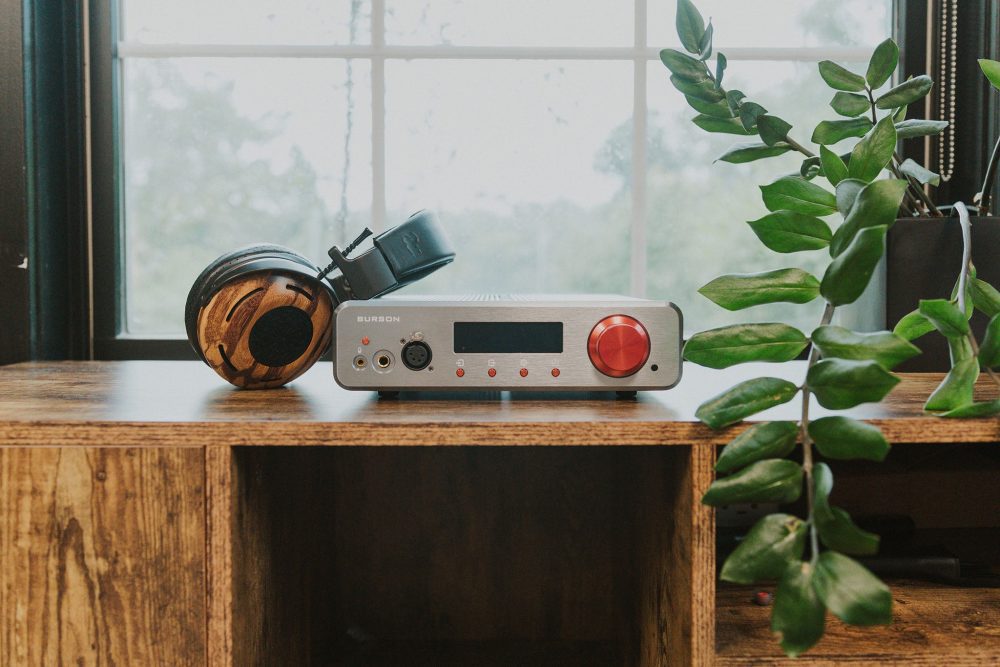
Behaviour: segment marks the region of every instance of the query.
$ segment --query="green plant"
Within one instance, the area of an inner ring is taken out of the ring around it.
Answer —
[[[698,114],[692,121],[706,131],[759,138],[727,150],[718,160],[738,164],[798,151],[803,157],[799,172],[760,187],[768,215],[748,223],[763,245],[780,254],[828,250],[831,259],[820,279],[799,268],[719,276],[698,291],[729,311],[778,302],[805,304],[821,298],[826,303],[816,329],[808,335],[784,323],[738,324],[695,334],[685,346],[686,360],[717,369],[751,361],[787,362],[808,350],[807,369],[800,385],[777,377],[762,377],[740,383],[702,404],[696,414],[705,424],[718,430],[799,396],[801,411],[799,420],[757,423],[739,433],[722,451],[715,466],[719,476],[702,499],[712,506],[743,502],[791,503],[806,493],[807,517],[776,513],[760,520],[722,566],[722,579],[747,584],[774,578],[778,583],[770,622],[786,654],[795,656],[810,648],[822,637],[827,609],[846,623],[861,625],[890,623],[892,598],[886,585],[850,556],[876,554],[880,538],[859,528],[845,511],[829,504],[833,472],[820,458],[883,460],[891,447],[877,427],[841,415],[810,419],[811,397],[827,409],[840,410],[883,399],[899,381],[890,369],[920,352],[904,334],[936,328],[950,338],[961,356],[945,393],[962,399],[967,414],[979,414],[991,408],[972,402],[970,377],[978,373],[975,340],[967,336],[968,319],[959,315],[966,306],[966,285],[971,287],[968,302],[1000,308],[999,293],[975,296],[976,282],[968,261],[953,301],[928,302],[909,321],[912,331],[858,333],[832,324],[835,310],[860,298],[884,252],[886,233],[899,214],[942,215],[923,188],[940,178],[912,160],[902,160],[896,151],[897,141],[941,133],[945,122],[906,119],[906,108],[926,96],[934,83],[926,76],[913,77],[876,96],[896,70],[899,51],[891,38],[877,46],[863,76],[829,61],[819,62],[819,74],[835,92],[830,105],[843,118],[820,122],[810,136],[814,151],[792,137],[792,125],[738,91],[722,86],[728,61],[720,52],[711,66],[713,32],[690,0],[677,0],[676,28],[685,52],[666,48],[659,53],[674,85]],[[979,349],[979,360],[989,365],[1000,337],[994,312],[993,333]],[[861,138],[849,152],[840,153],[832,147],[848,137]],[[801,464],[788,458],[801,442]],[[836,229],[824,219],[840,216]]]

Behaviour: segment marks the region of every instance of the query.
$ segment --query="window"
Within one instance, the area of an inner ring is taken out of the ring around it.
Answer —
[[[696,288],[721,271],[774,268],[774,259],[741,223],[762,213],[756,185],[799,168],[793,155],[743,167],[711,162],[733,138],[706,135],[687,121],[692,115],[658,60],[658,49],[675,43],[672,0],[504,0],[242,0],[119,0],[115,35],[119,293],[113,306],[120,335],[145,340],[181,336],[183,302],[193,278],[215,256],[248,243],[266,241],[289,245],[320,264],[329,245],[343,244],[366,224],[379,231],[418,208],[437,210],[459,253],[455,263],[408,290],[415,292],[614,292],[670,299],[684,309],[688,332],[726,322],[726,314],[696,294]],[[826,105],[831,95],[811,63],[824,58],[863,64],[872,47],[890,33],[891,0],[759,0],[736,2],[701,0],[698,5],[716,26],[716,43],[731,59],[726,79],[791,121],[806,139],[817,121],[833,114]],[[750,313],[764,321],[778,315],[764,306]],[[817,318],[802,308],[803,324]]]

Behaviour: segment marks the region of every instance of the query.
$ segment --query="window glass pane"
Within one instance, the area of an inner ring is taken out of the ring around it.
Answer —
[[[804,268],[819,277],[830,257],[823,251],[777,254],[763,246],[746,223],[768,213],[761,200],[759,186],[785,175],[798,173],[803,157],[797,153],[740,165],[712,161],[732,145],[755,139],[723,134],[708,134],[689,122],[695,113],[669,82],[669,72],[659,65],[649,70],[648,199],[648,232],[647,283],[650,296],[672,300],[682,308],[688,333],[742,321],[789,321],[808,333],[817,323],[822,307],[821,299],[806,305],[775,304],[755,307],[736,314],[725,310],[698,294],[696,290],[719,274],[748,273],[790,267]],[[726,73],[727,87],[746,91],[751,98],[794,125],[790,135],[804,145],[817,151],[809,142],[814,126],[821,120],[838,118],[828,104],[834,92],[826,86],[811,63],[738,61]],[[850,138],[832,146],[839,153],[847,153],[857,140]],[[864,71],[864,64],[843,63],[855,71]],[[826,179],[818,178],[814,182],[829,189]],[[828,220],[832,226],[840,217],[832,216]]]
[[[386,0],[386,42],[392,43],[430,45],[436,44],[507,46],[628,46],[633,43],[634,25],[634,0],[594,0],[584,3],[572,0]]]
[[[237,3],[227,0],[122,0],[123,34],[126,40],[150,43],[265,44],[332,44],[369,43],[371,0],[241,0]]]
[[[489,293],[532,292],[627,292],[629,285],[630,165],[632,85],[632,64],[619,62],[439,61],[387,61],[387,181],[389,214],[398,220],[419,207],[438,210],[459,253],[454,263],[408,289],[412,292]]]
[[[874,46],[891,34],[891,1],[884,0],[741,0],[694,0],[706,23],[711,16],[714,27],[715,44],[724,50],[728,47],[830,47]],[[649,2],[647,18],[649,44],[659,46],[672,46],[678,44],[675,26],[676,0],[658,0]]]
[[[287,245],[320,263],[329,244],[340,243],[368,223],[371,198],[369,63],[350,60],[352,86],[348,97],[347,60],[202,59],[126,60],[124,71],[123,144],[126,317],[127,330],[134,334],[180,334],[183,330],[183,306],[188,288],[202,268],[219,255],[249,243],[270,242]]]

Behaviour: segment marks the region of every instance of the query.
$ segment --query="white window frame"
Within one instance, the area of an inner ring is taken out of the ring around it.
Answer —
[[[633,122],[631,215],[630,226],[630,293],[638,298],[646,295],[646,234],[647,230],[646,195],[647,73],[648,63],[659,60],[659,48],[647,44],[647,0],[634,0],[634,37],[632,47],[578,47],[407,45],[389,45],[385,39],[385,0],[372,0],[371,37],[370,44],[352,45],[308,45],[150,44],[123,40],[116,43],[115,58],[119,63],[125,59],[186,57],[356,59],[367,60],[371,63],[371,105],[372,215],[371,226],[376,233],[384,229],[386,221],[385,84],[385,60],[548,60],[631,61],[633,65]],[[870,54],[868,48],[788,47],[759,47],[723,48],[728,60],[811,62],[827,59],[838,61],[866,61]]]

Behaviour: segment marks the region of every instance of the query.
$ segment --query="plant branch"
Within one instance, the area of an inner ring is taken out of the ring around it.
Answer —
[[[814,566],[819,554],[819,546],[818,533],[815,525],[814,514],[813,456],[812,441],[808,431],[810,398],[811,394],[806,383],[803,383],[802,394],[802,404],[800,424],[800,431],[803,449],[803,470],[805,474],[805,482],[807,487],[808,521],[810,528],[811,560]],[[836,307],[827,301],[819,326],[824,326],[830,324]],[[811,344],[806,373],[819,360],[819,351],[815,344]]]
[[[962,267],[959,279],[957,299],[959,312],[966,313],[967,308],[966,295],[967,285],[972,273],[972,251],[971,222],[967,208],[963,202],[957,202],[954,207],[958,214],[962,233],[963,245]],[[974,355],[978,358],[980,350],[977,340],[970,327],[967,337]],[[989,366],[983,366],[996,385],[1000,386],[1000,377]]]
[[[980,215],[988,215],[992,189],[1000,160],[1000,139],[999,137],[994,147],[984,180],[980,194],[979,209]]]
[[[803,146],[789,136],[787,134],[784,138],[785,142],[789,144],[793,149],[799,152],[807,157],[815,157],[816,155]]]
[[[901,164],[902,160],[898,153],[894,151],[893,158],[896,164],[893,165],[893,170],[897,177],[907,181],[909,187],[908,189],[913,191],[924,204],[930,213],[937,217],[943,217],[943,215],[920,185],[914,178],[902,174],[896,165]]]

